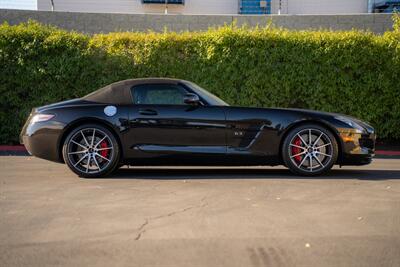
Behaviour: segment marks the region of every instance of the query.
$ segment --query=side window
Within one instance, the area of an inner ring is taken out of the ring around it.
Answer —
[[[161,104],[172,105],[184,105],[184,96],[187,92],[183,88],[178,85],[158,84],[147,84],[143,85],[136,86],[131,89],[133,98],[134,104],[158,104],[163,105]]]

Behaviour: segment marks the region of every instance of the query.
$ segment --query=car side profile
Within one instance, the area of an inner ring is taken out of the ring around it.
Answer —
[[[20,137],[21,142],[33,156],[57,162],[66,163],[71,170],[81,177],[99,177],[109,175],[121,165],[141,166],[148,165],[219,165],[224,166],[285,165],[295,174],[309,176],[320,175],[331,169],[333,165],[361,165],[370,163],[373,157],[376,137],[374,129],[366,123],[346,115],[308,110],[296,109],[234,107],[193,83],[185,80],[161,78],[149,78],[145,79],[134,79],[117,82],[102,88],[86,96],[33,109],[22,130]]]

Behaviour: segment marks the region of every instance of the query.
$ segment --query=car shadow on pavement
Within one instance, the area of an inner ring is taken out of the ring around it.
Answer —
[[[107,178],[112,179],[142,179],[165,180],[176,180],[199,179],[347,179],[370,180],[377,180],[400,179],[400,170],[357,170],[335,169],[322,176],[308,177],[299,176],[292,174],[288,169],[272,169],[250,168],[195,168],[140,168],[136,167],[134,168],[121,168],[112,175]]]

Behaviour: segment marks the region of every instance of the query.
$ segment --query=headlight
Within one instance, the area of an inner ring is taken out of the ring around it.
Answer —
[[[334,118],[344,123],[357,130],[357,132],[362,133],[366,130],[359,124],[353,120],[349,118],[341,116],[338,116]]]
[[[30,122],[32,124],[39,122],[42,122],[47,121],[53,118],[54,117],[56,116],[52,114],[37,114],[33,116]]]

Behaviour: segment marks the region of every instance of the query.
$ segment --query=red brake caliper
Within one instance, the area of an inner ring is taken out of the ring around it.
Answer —
[[[302,150],[300,148],[292,146],[292,155],[296,155],[302,152]],[[301,146],[302,142],[300,138],[298,137],[295,139],[293,144],[297,146]],[[300,162],[302,158],[302,155],[297,155],[299,156],[295,156],[294,158],[296,162]]]
[[[109,150],[101,150],[100,152],[101,156],[105,157],[106,159],[107,157],[109,152],[107,151]],[[108,146],[107,142],[105,140],[101,142],[100,147],[103,148],[107,148]]]

